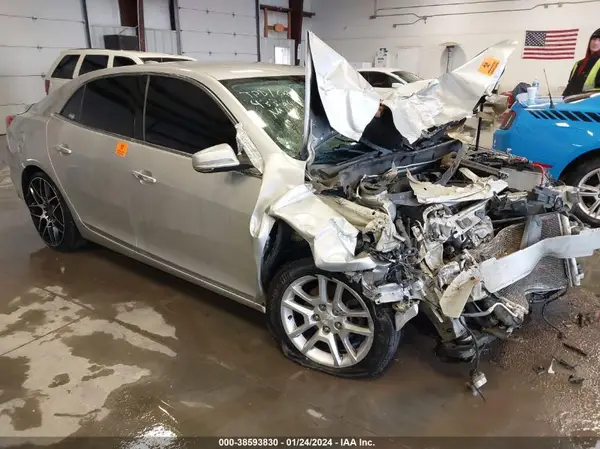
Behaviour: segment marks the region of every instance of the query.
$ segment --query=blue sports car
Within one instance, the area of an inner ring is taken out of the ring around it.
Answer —
[[[577,216],[592,226],[600,226],[600,93],[589,93],[570,97],[556,99],[552,102],[547,98],[539,98],[532,104],[527,102],[527,94],[519,95],[500,128],[494,135],[493,146],[495,150],[505,151],[515,155],[524,157],[545,167],[553,177],[563,181],[567,184],[579,187],[581,197],[575,211]]]

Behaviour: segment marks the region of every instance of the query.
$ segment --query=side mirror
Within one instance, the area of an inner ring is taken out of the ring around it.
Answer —
[[[401,83],[399,83],[395,82],[397,83],[392,83],[392,88],[399,88],[405,85]]]
[[[211,173],[229,171],[235,170],[243,168],[240,163],[232,147],[228,144],[221,144],[196,152],[192,157],[192,165],[195,170],[202,173]]]

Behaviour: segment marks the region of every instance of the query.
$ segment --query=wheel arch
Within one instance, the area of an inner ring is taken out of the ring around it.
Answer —
[[[260,281],[264,292],[268,291],[269,285],[282,266],[291,261],[313,256],[309,243],[295,232],[290,225],[281,219],[277,219],[272,228],[269,237],[265,246],[264,254],[261,262]]]
[[[24,168],[21,174],[21,187],[24,196],[28,188],[27,187],[28,183],[31,178],[35,173],[40,172],[44,173],[52,179],[52,177],[42,168],[36,164],[30,164]]]
[[[75,210],[68,197],[63,190],[61,184],[56,179],[53,173],[46,170],[36,163],[31,163],[23,169],[21,176],[21,186],[24,200],[27,190],[28,182],[35,173],[42,173],[48,177],[53,182],[55,187],[65,202],[68,209],[75,222],[77,229],[81,234],[81,229],[85,228],[85,226],[82,222],[76,210]]]
[[[578,156],[567,164],[560,174],[558,178],[563,181],[567,178],[570,173],[580,164],[586,161],[591,160],[596,158],[600,158],[600,147],[586,152]]]

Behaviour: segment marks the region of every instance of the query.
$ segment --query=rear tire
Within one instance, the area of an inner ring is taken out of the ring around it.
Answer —
[[[379,375],[390,365],[399,345],[401,333],[395,329],[394,312],[389,305],[377,305],[362,296],[360,284],[351,282],[343,275],[318,269],[311,258],[290,262],[282,267],[271,282],[268,293],[267,314],[269,328],[285,356],[299,364],[341,377],[373,377]]]
[[[64,199],[53,181],[44,173],[40,171],[35,173],[28,179],[24,193],[24,198],[30,212],[33,223],[41,238],[48,247],[61,252],[72,252],[84,246],[86,242],[82,237],[78,230],[68,207]]]

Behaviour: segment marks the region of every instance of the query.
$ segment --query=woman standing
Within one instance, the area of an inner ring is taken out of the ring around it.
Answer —
[[[573,68],[567,85],[563,94],[565,96],[574,95],[596,90],[600,90],[600,28],[594,32],[590,38],[585,58],[576,63]]]

